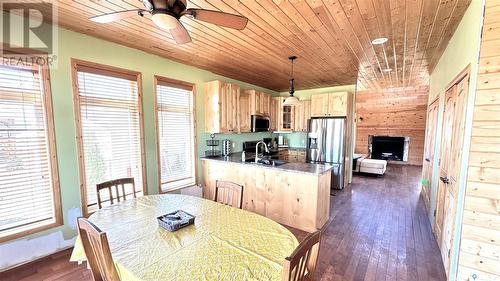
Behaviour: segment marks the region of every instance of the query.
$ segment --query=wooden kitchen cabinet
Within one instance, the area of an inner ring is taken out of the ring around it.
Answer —
[[[311,117],[342,117],[347,115],[348,108],[348,92],[336,92],[338,93],[320,94],[312,95],[311,100]]]
[[[282,106],[283,103],[285,98],[281,97],[279,103],[279,113],[278,118],[279,116],[278,130],[281,131],[293,131],[294,127],[294,108],[291,106]]]
[[[271,123],[270,124],[270,130],[272,131],[276,131],[278,128],[278,124],[279,108],[278,106],[280,105],[279,100],[279,98],[271,98],[270,101],[270,115],[269,113]]]
[[[205,84],[205,132],[210,133],[230,133],[239,131],[238,111],[239,103],[240,89],[239,85],[218,81],[212,81]]]
[[[294,131],[299,132],[307,132],[308,130],[308,122],[311,117],[311,101],[302,101],[299,103],[301,104],[294,107]]]
[[[270,115],[270,108],[271,98],[270,94],[265,93],[254,90],[246,90],[241,93],[243,93],[250,96],[251,115],[255,115],[268,116]]]
[[[278,152],[278,156],[279,160],[290,162],[298,162],[302,163],[306,161],[306,151],[305,149],[295,148],[291,148],[287,149],[280,149]]]
[[[251,102],[251,97],[250,93],[244,91],[240,93],[239,100],[239,131],[242,132],[251,132],[251,117],[252,113]]]

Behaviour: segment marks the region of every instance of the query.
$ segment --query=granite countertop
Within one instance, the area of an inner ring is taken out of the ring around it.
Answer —
[[[225,156],[206,158],[208,157],[201,157],[202,160],[211,161],[218,161],[238,164],[243,165],[247,165],[260,167],[268,169],[273,169],[291,172],[310,174],[320,175],[331,170],[333,166],[325,164],[302,163],[296,162],[288,162],[284,164],[279,166],[275,166],[260,164],[253,162],[242,162],[241,157],[241,153],[233,153],[225,158]]]

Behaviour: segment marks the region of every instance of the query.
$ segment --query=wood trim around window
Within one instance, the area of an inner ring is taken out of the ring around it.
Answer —
[[[63,225],[63,220],[61,199],[57,152],[54,121],[53,114],[52,99],[50,79],[50,73],[48,67],[40,67],[39,73],[42,83],[44,94],[43,93],[44,103],[44,114],[48,144],[48,150],[50,159],[49,163],[50,167],[52,182],[52,189],[54,209],[54,222],[49,224],[42,225],[32,228],[20,231],[6,236],[0,237],[0,243],[15,239],[52,228]],[[47,54],[36,54],[36,56],[44,56],[47,60]]]
[[[194,177],[195,183],[197,182],[198,170],[198,161],[197,138],[197,129],[196,106],[196,84],[174,79],[156,75],[154,77],[154,103],[155,119],[156,141],[157,154],[156,152],[157,160],[157,166],[158,190],[160,194],[170,192],[184,188],[185,187],[181,187],[167,191],[162,191],[161,184],[161,166],[160,155],[159,132],[158,121],[157,98],[157,85],[162,85],[166,86],[177,87],[183,89],[192,91],[193,105],[193,110],[192,114],[193,120],[193,143],[194,151],[193,155],[194,167]]]
[[[71,71],[73,98],[75,118],[76,132],[77,148],[79,168],[80,187],[80,191],[82,208],[82,212],[85,217],[89,216],[87,204],[86,178],[85,169],[85,163],[83,149],[81,115],[79,91],[78,78],[78,70],[90,70],[94,73],[132,80],[137,82],[139,123],[140,131],[141,161],[142,183],[143,184],[142,191],[144,195],[148,195],[147,186],[147,179],[145,159],[144,127],[143,108],[142,83],[142,74],[139,72],[87,61],[71,58]]]

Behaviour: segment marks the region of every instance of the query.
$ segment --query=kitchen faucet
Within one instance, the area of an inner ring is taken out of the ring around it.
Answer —
[[[267,144],[263,141],[259,141],[256,145],[255,162],[258,163],[258,161],[262,158],[259,158],[259,152],[258,154],[259,145],[262,144],[264,145],[265,151],[267,153],[269,153],[269,150]]]

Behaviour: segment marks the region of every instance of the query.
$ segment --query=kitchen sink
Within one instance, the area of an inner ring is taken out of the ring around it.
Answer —
[[[259,164],[267,166],[279,166],[287,163],[288,162],[278,160],[266,159],[262,159],[257,163]],[[247,158],[249,159],[245,159],[245,162],[255,162],[255,158]]]

